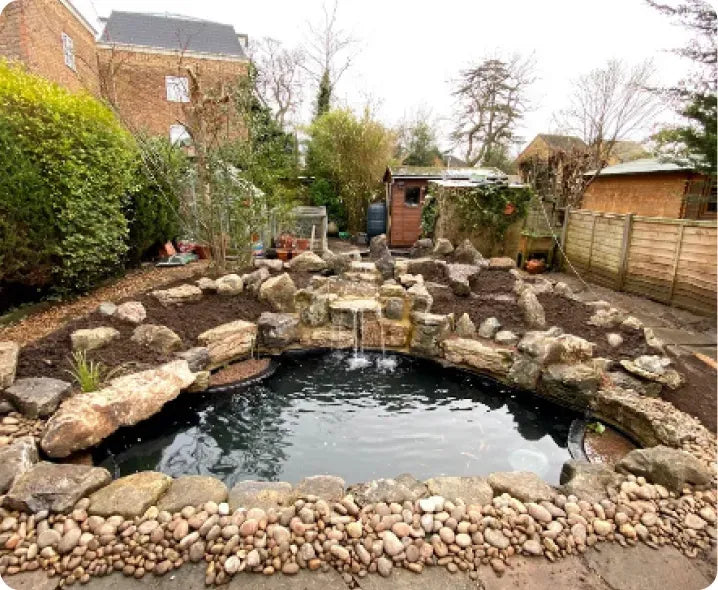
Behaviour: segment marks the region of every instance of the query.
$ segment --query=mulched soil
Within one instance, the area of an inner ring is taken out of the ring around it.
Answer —
[[[706,364],[697,358],[692,356],[673,357],[675,369],[685,377],[686,381],[682,386],[675,390],[664,387],[661,397],[670,402],[679,409],[697,418],[714,433],[717,429],[718,404],[717,375],[716,370]]]
[[[531,329],[523,321],[522,313],[517,304],[513,289],[515,280],[510,273],[503,271],[487,271],[479,274],[478,278],[472,284],[472,294],[468,297],[457,297],[449,289],[429,288],[434,298],[432,313],[442,314],[454,312],[456,319],[466,312],[478,329],[482,322],[490,317],[495,317],[502,323],[502,329],[508,329],[520,335]],[[547,326],[559,325],[565,332],[577,335],[596,344],[594,356],[618,360],[625,358],[632,358],[650,352],[641,331],[618,328],[608,330],[588,324],[592,311],[582,303],[552,294],[539,294],[538,298],[545,310]],[[623,337],[624,341],[620,347],[612,348],[607,342],[606,333],[617,332]]]

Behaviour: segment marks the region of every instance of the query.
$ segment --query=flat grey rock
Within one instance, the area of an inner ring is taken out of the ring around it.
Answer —
[[[171,513],[177,512],[186,506],[199,506],[210,501],[217,503],[224,502],[228,496],[228,489],[224,483],[215,478],[207,476],[184,476],[173,480],[166,492],[160,499],[158,506],[159,510],[165,510]]]
[[[0,448],[0,493],[6,493],[17,476],[29,470],[38,460],[38,451],[35,439],[31,436],[26,436],[15,440],[12,444]]]
[[[44,377],[34,377],[17,379],[12,386],[5,390],[5,395],[16,408],[24,415],[30,418],[44,417],[53,413],[62,401],[70,395],[72,385],[65,381]]]

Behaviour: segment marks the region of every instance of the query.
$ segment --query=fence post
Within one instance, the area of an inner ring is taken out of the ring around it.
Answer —
[[[570,205],[567,205],[564,212],[564,216],[560,239],[560,248],[562,256],[561,265],[562,266],[564,265],[566,260],[568,257],[566,253],[566,247],[567,233],[571,209]]]
[[[668,299],[668,303],[670,304],[673,298],[676,284],[677,272],[682,246],[685,223],[680,223],[673,263],[671,278],[671,284]]]
[[[631,231],[632,229],[634,213],[630,213],[625,216],[619,264],[618,284],[617,287],[618,291],[623,290],[627,271],[628,259],[630,248]]]
[[[589,248],[589,254],[586,272],[590,273],[593,252],[594,240],[598,213],[593,212],[592,223],[591,236]]]

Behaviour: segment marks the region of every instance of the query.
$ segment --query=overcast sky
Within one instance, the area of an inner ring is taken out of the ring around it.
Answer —
[[[337,89],[339,100],[358,109],[370,99],[382,121],[391,125],[422,107],[430,109],[444,129],[448,129],[452,108],[451,81],[461,69],[484,56],[499,51],[535,54],[538,79],[529,93],[534,107],[521,126],[520,133],[528,142],[536,133],[552,131],[552,113],[565,105],[571,79],[616,57],[634,63],[652,57],[657,69],[656,83],[669,84],[686,75],[687,63],[665,50],[685,44],[686,32],[641,0],[501,0],[493,2],[474,0],[339,0],[340,25],[358,39],[354,64],[341,80]],[[321,19],[322,0],[261,0],[257,2],[229,0],[72,0],[93,24],[113,9],[143,12],[169,12],[232,24],[239,33],[248,33],[249,39],[270,36],[290,46],[299,45],[306,36],[307,22]],[[649,134],[651,122],[646,122],[646,129],[633,139],[642,140]]]

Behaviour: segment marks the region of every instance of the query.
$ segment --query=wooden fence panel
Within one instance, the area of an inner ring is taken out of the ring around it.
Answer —
[[[603,285],[633,293],[695,311],[715,315],[718,276],[717,233],[716,222],[645,217],[577,210],[568,212],[563,233],[563,248],[567,258],[584,279]]]

